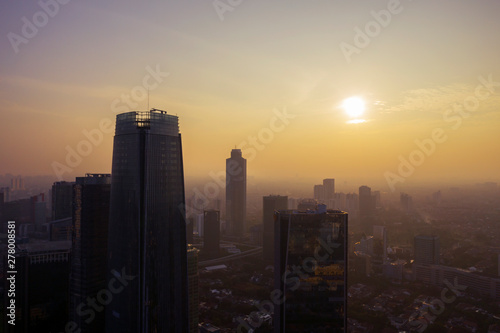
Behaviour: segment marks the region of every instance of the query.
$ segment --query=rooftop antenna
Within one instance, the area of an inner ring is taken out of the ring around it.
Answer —
[[[148,102],[148,106],[147,110],[149,111],[150,110],[149,105],[149,86],[148,88],[148,100],[147,104]]]

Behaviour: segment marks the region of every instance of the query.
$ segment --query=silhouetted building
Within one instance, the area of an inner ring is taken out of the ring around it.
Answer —
[[[412,211],[413,207],[412,197],[409,195],[405,193],[401,193],[400,196],[400,205],[402,209],[404,212],[408,212]]]
[[[327,206],[327,208],[332,209],[334,209],[335,203],[335,179],[324,179],[323,182],[324,198],[324,202]]]
[[[219,255],[220,235],[220,212],[217,210],[206,210],[203,217],[204,223],[204,242],[203,251],[207,254],[209,258],[215,258]]]
[[[73,188],[74,182],[59,181],[61,182],[55,182],[52,187],[52,220],[57,220],[73,216],[72,215],[72,200]]]
[[[414,237],[414,262],[417,264],[440,264],[440,242],[438,236],[429,236],[419,235]]]
[[[17,176],[11,179],[11,190],[14,191],[20,191],[25,190],[25,188],[24,181],[20,175]]]
[[[263,258],[266,263],[270,264],[274,264],[274,214],[275,210],[284,210],[288,209],[288,196],[272,195],[262,197],[263,199]]]
[[[113,154],[108,245],[108,280],[128,278],[127,284],[120,292],[113,295],[113,301],[106,306],[106,332],[159,332],[182,333],[189,332],[188,313],[188,289],[184,183],[181,140],[177,116],[169,115],[164,111],[153,109],[145,112],[135,111],[117,115]]]
[[[246,163],[246,159],[242,157],[242,153],[240,149],[233,149],[231,152],[231,157],[226,160],[226,220],[228,224],[228,230],[230,235],[237,237],[242,237],[246,230],[246,225],[245,221],[246,217],[246,176],[247,172]]]
[[[278,333],[287,332],[342,332],[346,331],[347,253],[347,213],[334,210],[326,210],[325,205],[319,205],[317,211],[313,212],[309,211],[305,212],[286,210],[276,212],[275,217],[277,221],[275,225],[275,289],[280,290],[279,304],[274,307],[274,332]]]
[[[187,250],[188,270],[188,283],[189,287],[188,291],[189,305],[189,333],[198,333],[199,311],[198,309],[199,305],[199,283],[198,260],[198,256],[199,250],[193,246],[189,245]]]
[[[314,185],[313,192],[313,196],[316,201],[320,203],[324,203],[325,201],[325,190],[323,185]]]
[[[69,261],[71,242],[64,241],[62,242],[52,242],[17,244],[15,259],[16,272],[15,276],[16,324],[11,326],[4,319],[4,332],[11,332],[22,333],[29,332],[46,333],[63,331],[68,319],[68,305],[69,273],[70,265]],[[11,297],[4,297],[4,310],[6,308]],[[5,279],[4,294],[9,290],[8,280]],[[4,267],[7,267],[7,256],[4,256]]]
[[[84,177],[76,177],[76,183],[73,187],[72,250],[70,284],[70,320],[77,324],[82,333],[88,332],[97,333],[105,333],[104,320],[104,311],[95,312],[95,318],[89,322],[89,316],[78,314],[78,307],[87,303],[87,299],[95,299],[100,300],[102,296],[97,293],[107,288],[106,281],[109,209],[111,182],[111,174],[88,174]]]
[[[385,262],[387,257],[387,232],[385,226],[373,226],[373,257],[374,261],[376,261],[381,264]]]
[[[375,201],[371,193],[371,188],[367,186],[363,186],[359,187],[359,214],[361,218],[365,218],[369,216],[374,212],[375,206]]]

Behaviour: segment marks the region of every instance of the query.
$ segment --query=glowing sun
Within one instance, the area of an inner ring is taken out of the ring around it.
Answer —
[[[343,101],[342,106],[342,107],[348,116],[352,118],[357,118],[364,114],[365,108],[365,103],[363,99],[359,97],[354,96],[348,98]]]

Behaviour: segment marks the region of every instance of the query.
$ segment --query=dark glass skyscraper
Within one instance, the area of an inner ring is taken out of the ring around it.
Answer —
[[[319,205],[319,209],[315,211],[303,211],[283,210],[275,213],[275,288],[280,291],[279,305],[275,306],[274,333],[295,332],[346,332],[347,250],[347,213],[335,210],[326,210],[326,205]]]
[[[268,196],[263,196],[263,260],[267,263],[271,264],[274,263],[274,214],[275,210],[284,210],[288,209],[288,196],[270,195]]]
[[[153,109],[145,112],[134,111],[117,115],[116,129],[113,152],[108,252],[108,271],[112,272],[108,279],[126,280],[127,283],[121,291],[113,295],[113,300],[106,308],[106,332],[155,332],[184,333],[188,332],[188,290],[184,184],[181,139],[177,116],[169,115],[164,111]]]
[[[84,177],[76,177],[76,183],[73,187],[73,221],[71,267],[70,278],[70,320],[75,322],[82,333],[86,332],[97,333],[104,332],[104,311],[95,312],[95,318],[89,321],[89,316],[86,308],[82,308],[80,304],[86,304],[88,298],[96,298],[99,292],[107,287],[106,282],[106,262],[108,238],[108,230],[111,177],[109,174],[88,174]]]
[[[242,237],[245,231],[246,207],[246,159],[242,157],[242,153],[240,149],[233,149],[231,152],[231,157],[226,160],[226,217],[229,234],[236,237]]]

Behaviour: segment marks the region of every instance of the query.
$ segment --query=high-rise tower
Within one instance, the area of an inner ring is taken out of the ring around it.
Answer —
[[[347,268],[347,213],[336,210],[326,210],[326,205],[318,205],[318,209],[314,211],[302,211],[284,210],[275,212],[275,289],[280,291],[279,305],[275,306],[274,317],[274,333],[293,332],[346,332]]]
[[[233,149],[231,152],[231,157],[226,160],[226,218],[228,225],[230,235],[237,237],[243,237],[245,230],[246,206],[246,159],[242,157],[242,153],[240,149]]]
[[[274,214],[275,210],[284,210],[288,209],[288,196],[271,195],[263,197],[263,258],[265,262],[270,264],[274,263]]]
[[[414,237],[414,262],[417,264],[431,264],[440,265],[440,245],[439,236],[434,236],[418,235]]]
[[[72,248],[70,278],[70,319],[77,324],[82,333],[87,332],[97,333],[104,332],[104,312],[95,312],[95,318],[89,322],[88,318],[78,313],[80,304],[85,304],[88,298],[92,299],[97,297],[98,292],[107,288],[106,281],[106,260],[108,239],[108,229],[111,174],[88,174],[84,177],[76,177],[76,183],[73,187],[73,213]]]
[[[184,333],[188,332],[188,292],[184,181],[181,141],[177,116],[169,115],[164,111],[153,109],[145,112],[135,111],[117,115],[116,130],[114,140],[112,171],[108,251],[108,264],[109,280],[116,279],[127,283],[120,292],[113,295],[113,300],[106,308],[106,332],[155,332]]]

